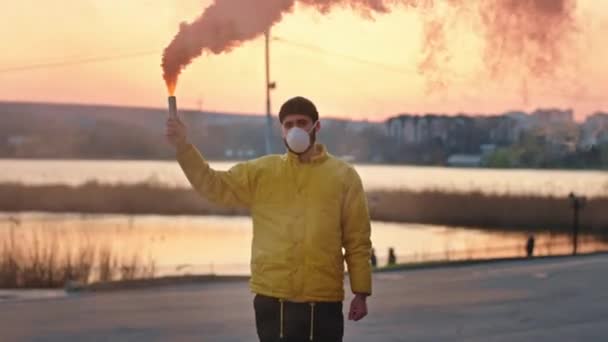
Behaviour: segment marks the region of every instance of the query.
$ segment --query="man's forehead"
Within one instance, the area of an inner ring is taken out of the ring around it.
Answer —
[[[312,121],[312,120],[308,115],[300,114],[290,114],[284,118],[283,123],[288,122],[303,120]]]

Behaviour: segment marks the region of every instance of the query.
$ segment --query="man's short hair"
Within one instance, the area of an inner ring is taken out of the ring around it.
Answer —
[[[305,115],[311,118],[312,121],[315,122],[319,119],[319,115],[316,107],[313,102],[306,98],[299,96],[290,99],[285,102],[281,107],[279,113],[279,119],[282,124],[286,116],[296,114]]]

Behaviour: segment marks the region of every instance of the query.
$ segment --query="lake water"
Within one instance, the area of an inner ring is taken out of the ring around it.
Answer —
[[[109,248],[119,260],[129,260],[137,255],[144,263],[151,260],[156,264],[157,275],[190,274],[249,274],[252,231],[250,218],[246,217],[146,216],[58,214],[36,213],[0,213],[0,241],[6,243],[12,239],[28,252],[37,243],[63,252],[82,246],[93,248]],[[372,241],[377,253],[380,265],[385,263],[389,246],[395,248],[398,262],[412,261],[523,256],[527,235],[522,233],[501,233],[442,226],[372,222]],[[536,233],[536,255],[567,253],[571,250],[569,236]],[[608,248],[608,244],[592,241],[591,237],[582,237],[581,252]]]
[[[137,255],[143,260],[154,260],[158,274],[212,273],[225,274],[245,274],[249,273],[250,244],[252,235],[250,218],[245,217],[143,216],[59,214],[35,213],[0,213],[0,242],[6,243],[11,236],[22,246],[30,246],[36,238],[40,243],[54,243],[57,249],[62,251],[84,245],[110,248],[118,258],[127,259]],[[565,196],[572,191],[589,196],[608,195],[608,173],[595,171],[495,170],[377,165],[355,165],[367,189],[391,189],[465,191],[476,190],[489,193],[537,194]],[[381,265],[385,262],[388,248],[394,246],[399,261],[410,261],[479,258],[524,255],[525,233],[499,233],[443,226],[373,222],[372,239]],[[89,181],[108,183],[124,183],[153,182],[182,187],[189,186],[177,163],[173,161],[85,161],[63,160],[6,160],[0,160],[0,182],[20,182],[26,184],[62,184],[77,185]],[[570,249],[569,237],[537,233],[537,254],[567,253]],[[587,238],[582,251],[608,248],[605,244],[593,242]],[[213,167],[224,171],[232,166],[233,162],[212,162]]]
[[[452,191],[469,191],[474,190],[491,193],[534,194],[565,196],[572,191],[583,195],[592,196],[608,195],[608,172],[596,171],[513,170],[471,169],[454,168],[377,165],[354,165],[360,174],[366,189],[402,189],[419,190],[434,189]],[[20,182],[28,184],[64,184],[77,185],[92,180],[104,183],[122,183],[157,182],[174,186],[185,187],[189,184],[175,161],[91,161],[69,160],[24,160],[0,159],[0,182]],[[235,162],[212,162],[212,166],[219,170],[225,170],[232,166]]]

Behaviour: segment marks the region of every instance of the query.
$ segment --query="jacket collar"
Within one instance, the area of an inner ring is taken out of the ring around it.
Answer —
[[[313,147],[316,153],[311,157],[310,164],[314,164],[321,163],[328,158],[328,153],[325,145],[317,143]],[[288,150],[286,154],[287,160],[298,163],[307,164],[300,162],[298,155]]]

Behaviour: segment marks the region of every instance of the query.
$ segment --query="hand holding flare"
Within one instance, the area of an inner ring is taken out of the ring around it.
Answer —
[[[168,142],[174,147],[178,150],[184,147],[188,144],[187,132],[186,128],[184,124],[177,115],[176,101],[174,95],[169,98],[169,116],[166,123],[166,137]]]

